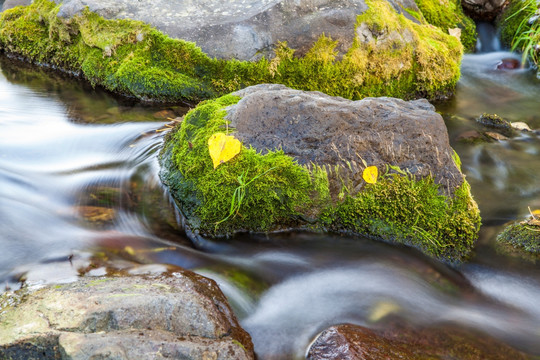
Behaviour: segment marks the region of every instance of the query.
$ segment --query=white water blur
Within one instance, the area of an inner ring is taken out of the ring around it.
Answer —
[[[114,125],[86,125],[74,123],[71,119],[66,104],[43,92],[8,82],[4,75],[0,73],[0,240],[3,249],[0,255],[0,280],[16,271],[19,264],[34,263],[56,256],[68,257],[73,251],[89,244],[89,240],[96,237],[96,231],[82,225],[76,210],[80,196],[90,184],[98,182],[128,182],[139,166],[155,167],[151,174],[157,174],[155,159],[152,155],[161,141],[160,137],[153,136],[145,137],[140,135],[159,127],[160,123],[126,123]],[[138,221],[130,221],[129,233],[135,233]],[[129,219],[129,215],[120,213],[119,219]]]
[[[315,335],[331,325],[347,322],[370,326],[369,320],[380,304],[391,303],[392,313],[405,318],[413,324],[432,324],[449,322],[472,329],[477,329],[503,339],[509,338],[518,343],[530,349],[540,350],[540,344],[530,339],[536,334],[540,337],[540,315],[532,302],[537,301],[537,297],[529,303],[523,303],[524,296],[537,295],[540,290],[539,281],[521,282],[511,275],[508,279],[508,286],[525,291],[509,298],[508,307],[482,302],[472,301],[440,292],[418,274],[386,263],[375,263],[365,262],[356,266],[322,269],[290,278],[268,290],[261,299],[255,311],[242,321],[242,325],[252,334],[258,354],[263,358],[281,358],[281,354],[294,354],[295,358],[301,358],[308,345]],[[496,280],[488,284],[477,279],[477,272],[472,280],[483,290],[489,288],[498,293],[509,289]]]

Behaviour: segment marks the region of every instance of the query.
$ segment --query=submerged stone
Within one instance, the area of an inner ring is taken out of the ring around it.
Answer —
[[[504,136],[509,137],[515,136],[516,133],[510,122],[496,114],[483,113],[483,114],[479,116],[476,120],[478,123],[488,128],[494,129],[503,134]]]
[[[536,263],[536,262],[540,261],[540,220],[536,217],[532,217],[523,221],[514,223],[507,226],[497,237],[498,250],[508,254],[526,259]]]
[[[409,0],[302,1],[284,0],[260,1],[195,2],[139,1],[135,4],[129,1],[75,0],[57,1],[37,0],[27,7],[17,7],[3,12],[0,21],[0,49],[14,56],[82,76],[93,84],[102,86],[114,92],[148,101],[198,101],[223,95],[250,85],[265,83],[281,83],[297,89],[322,91],[328,94],[354,99],[377,96],[445,98],[452,93],[459,78],[459,69],[463,48],[458,39],[427,23],[414,2]]]
[[[183,122],[168,135],[161,156],[161,177],[187,220],[188,229],[194,234],[220,237],[244,231],[268,232],[289,229],[301,229],[361,234],[388,241],[412,245],[433,256],[451,261],[461,260],[469,254],[475,241],[480,221],[478,210],[458,165],[459,160],[449,144],[444,120],[426,100],[406,101],[390,98],[370,98],[354,101],[333,97],[317,92],[303,92],[280,85],[258,85],[203,104],[186,115]],[[228,132],[243,143],[240,154],[214,169],[208,148],[208,138],[218,132]],[[380,175],[374,183],[367,183],[363,174],[367,166],[376,166]]]
[[[372,330],[362,326],[350,324],[343,324],[330,327],[322,332],[308,349],[307,360],[335,359],[348,360],[375,360],[398,359],[418,360],[443,359],[477,360],[488,359],[496,360],[515,359],[528,359],[528,356],[492,338],[485,335],[448,326],[433,327],[416,329],[410,326],[399,324],[389,329],[381,330]]]
[[[249,335],[240,327],[225,298],[214,281],[188,271],[176,271],[173,275],[82,278],[74,283],[22,289],[14,293],[7,293],[0,297],[0,358],[4,359],[148,359],[152,358],[197,359],[254,359],[253,348]]]

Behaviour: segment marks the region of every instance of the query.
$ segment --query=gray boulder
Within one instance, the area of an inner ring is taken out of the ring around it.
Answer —
[[[357,16],[367,10],[367,6],[363,0],[233,0],[220,1],[202,0],[197,1],[187,0],[170,1],[164,0],[140,0],[136,2],[125,0],[114,1],[108,0],[54,0],[58,3],[62,3],[59,13],[60,17],[69,18],[83,10],[85,6],[107,19],[117,18],[122,19],[127,18],[146,22],[172,37],[194,42],[211,57],[245,60],[256,60],[263,56],[272,58],[274,46],[280,41],[286,41],[290,47],[298,50],[297,55],[303,55],[323,33],[335,40],[339,40],[338,50],[342,54],[349,49],[355,37],[354,30]],[[413,21],[418,21],[405,10],[420,11],[413,0],[388,0],[397,12],[401,13]]]
[[[74,283],[19,290],[15,293],[6,293],[0,299],[0,358],[5,359],[162,359],[254,359],[253,348],[249,335],[240,327],[225,298],[214,281],[187,271],[181,271],[168,276],[82,278]]]
[[[316,92],[306,92],[294,90],[281,85],[266,85],[262,84],[238,91],[233,94],[242,98],[237,104],[228,108],[227,119],[235,130],[235,137],[263,153],[272,150],[280,149],[303,165],[316,164],[330,169],[338,165],[340,169],[339,177],[330,178],[331,193],[335,193],[342,185],[343,177],[356,184],[355,194],[363,184],[362,177],[363,162],[384,169],[385,164],[391,164],[420,178],[432,175],[445,190],[445,194],[452,194],[454,189],[462,184],[463,176],[452,159],[453,151],[449,143],[446,127],[441,116],[435,112],[435,108],[425,99],[410,101],[387,97],[369,98],[353,101]]]

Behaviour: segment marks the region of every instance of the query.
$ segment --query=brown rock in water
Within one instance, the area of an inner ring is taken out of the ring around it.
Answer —
[[[494,140],[500,141],[504,140],[508,140],[508,137],[496,132],[485,132],[485,135]]]
[[[485,142],[488,140],[483,134],[478,131],[474,130],[469,130],[462,133],[457,137],[457,141],[473,143],[480,142]]]
[[[513,70],[518,69],[522,66],[519,60],[511,58],[504,58],[497,64],[496,68],[499,70]]]
[[[447,326],[418,329],[403,325],[397,325],[386,331],[369,329],[361,326],[349,324],[344,324],[331,327],[321,333],[308,350],[307,360],[316,360],[336,359],[345,360],[383,360],[396,359],[419,360],[444,359],[477,360],[511,360],[528,359],[526,355],[490,337],[468,331]]]
[[[253,348],[250,336],[240,327],[224,296],[214,281],[188,271],[177,271],[171,275],[88,278],[82,278],[74,283],[48,286],[41,288],[23,289],[15,293],[4,294],[0,299],[0,359],[128,359],[170,358],[175,359],[254,359]]]

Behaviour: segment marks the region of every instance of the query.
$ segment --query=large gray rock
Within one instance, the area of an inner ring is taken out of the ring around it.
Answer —
[[[83,278],[72,284],[51,285],[38,289],[24,289],[17,292],[5,294],[0,300],[0,358],[5,359],[161,359],[254,359],[253,348],[249,335],[240,327],[225,298],[214,281],[187,271],[174,273],[170,276]]]
[[[362,158],[368,164],[384,169],[386,164],[392,164],[421,178],[432,175],[448,194],[463,183],[463,176],[452,159],[453,151],[450,146],[444,121],[427,100],[404,101],[400,99],[383,97],[353,101],[337,97],[332,97],[319,92],[306,92],[293,90],[281,85],[268,85],[264,84],[247,88],[234,93],[242,98],[237,104],[228,108],[228,119],[235,130],[235,137],[261,151],[281,149],[303,165],[315,164],[332,168],[339,164],[341,172],[332,187],[336,192],[342,185],[342,178],[351,179],[353,184],[362,185]]]
[[[338,49],[342,54],[349,49],[354,39],[356,16],[368,10],[364,0],[179,0],[175,1],[159,0],[140,0],[135,2],[128,0],[54,0],[58,3],[62,2],[58,16],[70,18],[86,7],[107,19],[116,18],[126,18],[144,21],[154,26],[169,36],[194,42],[212,57],[245,60],[254,60],[264,56],[268,58],[273,56],[273,48],[280,41],[287,41],[290,48],[298,50],[298,55],[303,55],[323,33],[335,40],[339,41]],[[420,11],[413,0],[388,0],[397,11],[412,20],[416,21],[406,10]]]

